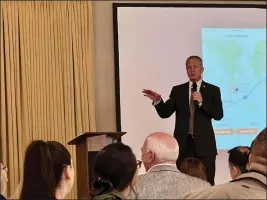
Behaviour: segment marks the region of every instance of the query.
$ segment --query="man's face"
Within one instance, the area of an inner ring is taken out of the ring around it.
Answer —
[[[204,70],[204,69],[201,62],[197,59],[193,58],[189,60],[186,66],[187,74],[190,80],[195,82],[200,80],[203,72]]]

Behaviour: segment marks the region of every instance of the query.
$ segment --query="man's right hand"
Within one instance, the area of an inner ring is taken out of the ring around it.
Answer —
[[[147,89],[143,89],[144,96],[148,97],[149,98],[155,102],[162,100],[161,99],[161,95],[151,90]]]

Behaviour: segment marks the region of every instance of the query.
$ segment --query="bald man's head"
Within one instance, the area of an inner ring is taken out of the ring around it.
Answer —
[[[142,158],[146,169],[151,167],[156,164],[165,163],[173,163],[175,164],[179,154],[179,147],[177,142],[175,138],[168,134],[163,132],[156,132],[151,134],[146,138],[146,139],[142,148]]]

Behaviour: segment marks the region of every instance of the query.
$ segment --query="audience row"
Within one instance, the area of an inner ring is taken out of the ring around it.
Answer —
[[[88,195],[86,199],[104,200],[113,199],[266,199],[266,186],[267,134],[266,128],[257,135],[251,147],[240,146],[229,150],[229,167],[231,176],[233,180],[228,183],[212,186],[207,181],[205,169],[201,161],[194,158],[187,158],[178,170],[176,166],[176,161],[179,155],[179,147],[175,138],[168,134],[159,132],[150,134],[146,139],[141,149],[142,153],[142,161],[137,160],[130,147],[122,143],[114,143],[106,146],[95,156],[93,171],[94,179]],[[51,200],[64,199],[70,192],[73,186],[75,174],[71,156],[66,147],[58,142],[52,141],[46,142],[39,140],[31,143],[28,147],[25,154],[23,177],[19,199],[24,200],[34,199]],[[2,195],[6,185],[8,180],[7,175],[7,168],[1,164],[1,193]],[[146,173],[139,175],[139,169],[143,163]],[[0,195],[0,199],[6,199]]]

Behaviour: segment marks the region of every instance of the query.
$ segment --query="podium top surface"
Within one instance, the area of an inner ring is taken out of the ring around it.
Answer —
[[[124,135],[125,134],[127,133],[125,132],[85,132],[87,133],[83,133],[75,137],[75,138],[68,142],[68,145],[74,145],[78,143],[79,143],[87,138],[93,137],[97,136],[106,135],[113,138],[117,139]]]

